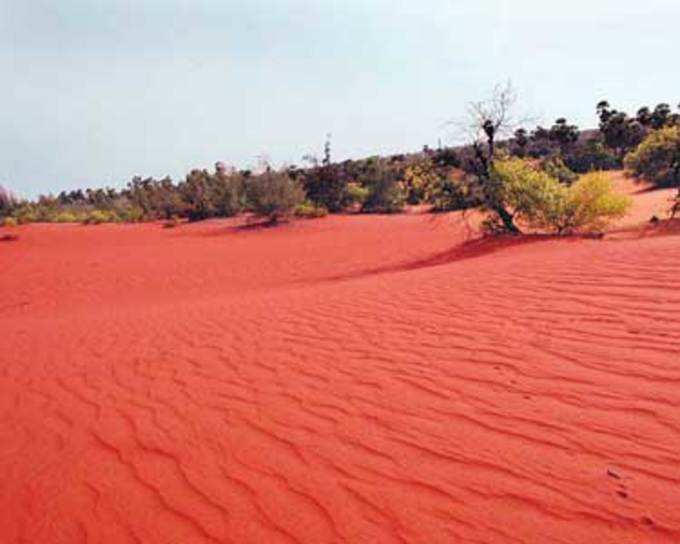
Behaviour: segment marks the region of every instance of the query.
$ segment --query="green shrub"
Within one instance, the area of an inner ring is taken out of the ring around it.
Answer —
[[[17,226],[18,224],[17,220],[13,217],[6,217],[3,219],[2,226],[9,228],[12,228]]]
[[[328,210],[321,206],[315,205],[312,201],[307,200],[302,203],[297,205],[293,214],[297,217],[304,218],[317,218],[326,216],[328,214]]]
[[[671,126],[651,132],[636,149],[632,151],[625,157],[624,165],[635,177],[645,179],[659,186],[680,186],[680,126]]]
[[[292,215],[298,205],[305,201],[305,194],[301,185],[295,180],[291,179],[286,172],[278,172],[274,170],[268,170],[263,173],[250,179],[247,184],[246,192],[250,207],[257,216],[266,217],[270,222],[275,223]]]
[[[342,169],[337,165],[325,162],[321,165],[316,165],[303,172],[302,177],[303,186],[309,200],[316,205],[322,208],[335,212],[341,211],[347,207],[353,202],[348,192],[348,186]]]
[[[499,196],[504,204],[511,210],[515,219],[534,228],[559,233],[570,233],[580,231],[598,231],[603,229],[613,220],[625,215],[631,204],[629,197],[615,193],[610,179],[606,174],[599,172],[584,175],[569,188],[545,172],[536,168],[530,163],[521,159],[510,159],[496,162],[494,169],[494,178],[498,186]],[[498,223],[493,217],[487,225],[491,228]]]

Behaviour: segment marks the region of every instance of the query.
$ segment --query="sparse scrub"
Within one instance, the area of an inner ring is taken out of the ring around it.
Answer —
[[[56,196],[41,196],[31,201],[22,201],[0,187],[0,218],[10,216],[20,223],[66,221],[73,215],[77,221],[98,222],[120,221],[129,222],[167,220],[176,217],[193,221],[216,217],[228,217],[250,210],[276,221],[287,216],[314,216],[323,212],[337,213],[347,209],[378,213],[400,212],[406,205],[431,204],[434,212],[449,211],[481,206],[492,211],[506,232],[519,232],[512,209],[502,200],[504,196],[492,174],[496,162],[508,157],[529,158],[540,164],[547,175],[567,186],[575,183],[578,174],[620,168],[627,153],[626,166],[634,176],[647,179],[660,186],[680,186],[679,132],[680,113],[673,113],[669,104],[661,103],[654,108],[642,107],[634,116],[614,109],[604,100],[597,105],[599,129],[581,130],[562,116],[549,127],[523,128],[513,114],[515,96],[512,86],[496,88],[489,100],[470,104],[469,117],[472,139],[468,145],[433,149],[426,145],[420,152],[332,162],[330,140],[325,141],[323,160],[305,156],[306,167],[289,166],[273,174],[269,166],[262,171],[237,170],[216,162],[214,171],[193,169],[177,184],[170,178],[134,177],[123,190],[108,188],[62,191]],[[265,186],[272,186],[273,193],[267,196]]]

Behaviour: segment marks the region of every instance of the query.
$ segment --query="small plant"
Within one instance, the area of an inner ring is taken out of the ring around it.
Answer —
[[[8,228],[13,228],[17,226],[18,224],[17,220],[13,217],[5,217],[2,222],[2,226]]]

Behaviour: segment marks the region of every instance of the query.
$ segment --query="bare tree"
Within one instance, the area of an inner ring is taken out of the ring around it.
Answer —
[[[517,101],[517,93],[509,81],[504,85],[496,85],[490,97],[484,101],[473,102],[469,104],[465,129],[471,142],[475,160],[475,171],[482,189],[485,205],[496,214],[501,221],[505,230],[512,233],[520,233],[519,228],[515,225],[512,213],[507,208],[503,200],[499,185],[493,175],[493,164],[496,152],[496,144],[499,139],[509,137],[523,121],[515,117],[515,108]]]

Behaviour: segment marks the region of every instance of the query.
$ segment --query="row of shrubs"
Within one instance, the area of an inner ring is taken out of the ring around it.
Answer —
[[[237,170],[218,162],[214,171],[193,170],[178,184],[171,180],[135,177],[124,190],[92,189],[63,192],[56,196],[42,196],[33,202],[19,200],[0,188],[0,216],[17,223],[42,222],[131,222],[180,218],[199,220],[215,217],[228,217],[249,211],[274,223],[290,216],[313,217],[349,210],[370,213],[397,213],[408,204],[429,204],[433,211],[448,211],[483,206],[488,199],[488,183],[494,186],[494,197],[514,212],[518,220],[534,227],[562,232],[602,226],[593,215],[611,219],[625,210],[624,202],[614,197],[603,176],[582,174],[625,166],[635,176],[666,186],[680,186],[680,116],[663,103],[652,109],[642,107],[634,117],[613,109],[605,101],[598,104],[599,130],[582,132],[564,119],[558,119],[549,129],[538,127],[530,133],[521,129],[515,132],[514,137],[497,145],[493,162],[493,179],[480,180],[473,147],[423,149],[422,153],[333,162],[330,155],[330,142],[326,142],[322,161],[311,158],[308,166],[277,169],[265,164],[259,171]]]

